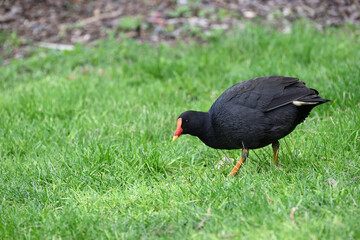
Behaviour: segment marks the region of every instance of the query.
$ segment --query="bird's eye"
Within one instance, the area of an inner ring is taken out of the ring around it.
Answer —
[[[187,119],[184,121],[187,123],[190,121]]]

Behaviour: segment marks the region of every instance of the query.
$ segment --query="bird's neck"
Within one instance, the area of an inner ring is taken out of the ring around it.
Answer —
[[[215,135],[211,121],[211,118],[208,112],[203,112],[205,113],[201,113],[204,115],[203,120],[203,125],[202,130],[198,135],[199,139],[207,145],[211,147],[214,147],[211,145],[213,145],[212,143],[216,141]]]
[[[201,135],[205,135],[205,136],[209,134],[212,134],[213,132],[212,123],[211,125],[211,120],[210,116],[208,112],[204,112],[203,114],[204,114],[203,130],[201,134]]]

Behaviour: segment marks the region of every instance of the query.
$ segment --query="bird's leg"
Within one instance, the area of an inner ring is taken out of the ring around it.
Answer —
[[[275,165],[278,166],[278,161],[277,163],[278,157],[279,147],[280,145],[278,141],[276,141],[272,143],[273,153],[274,153],[273,158]]]
[[[235,176],[240,168],[243,162],[245,162],[245,161],[248,156],[249,150],[247,148],[243,148],[242,150],[242,154],[240,160],[238,161],[233,169],[230,174],[231,177]]]

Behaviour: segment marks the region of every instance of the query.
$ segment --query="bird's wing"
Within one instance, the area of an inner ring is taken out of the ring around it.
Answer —
[[[237,105],[249,108],[257,109],[264,112],[270,111],[291,103],[295,104],[294,101],[298,101],[298,104],[321,101],[323,99],[317,95],[318,91],[306,87],[305,83],[296,78],[279,76],[269,76],[265,77],[260,77],[241,82],[231,87],[222,94],[215,102],[211,108],[217,108],[222,107],[228,104],[235,106]]]
[[[312,89],[306,87],[304,82],[300,81],[296,78],[297,81],[287,85],[280,85],[277,94],[273,95],[272,95],[271,99],[267,104],[265,111],[270,111],[291,103],[295,101],[299,101],[301,99],[311,98],[316,97],[318,93],[316,90]],[[271,96],[271,93],[269,93],[269,96]]]
[[[316,105],[330,101],[326,99],[320,97],[317,90],[306,87],[304,82],[300,81],[301,80],[295,79],[297,80],[289,84],[285,84],[281,85],[280,89],[283,89],[279,93],[273,96],[270,101],[265,108],[265,112],[271,111],[278,108],[288,104],[293,104],[297,106]]]

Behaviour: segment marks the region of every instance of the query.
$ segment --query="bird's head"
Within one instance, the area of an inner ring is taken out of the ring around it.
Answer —
[[[177,128],[174,135],[173,140],[174,141],[178,138],[183,134],[189,134],[195,136],[199,136],[202,134],[205,127],[204,123],[206,119],[205,113],[206,115],[208,113],[193,111],[186,111],[179,116],[177,122]]]

